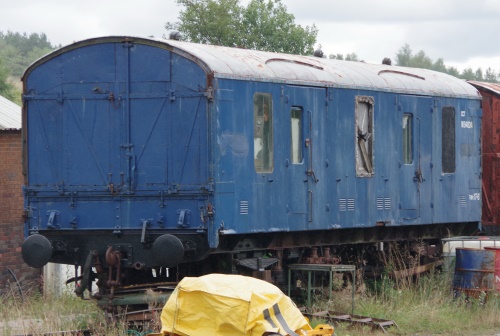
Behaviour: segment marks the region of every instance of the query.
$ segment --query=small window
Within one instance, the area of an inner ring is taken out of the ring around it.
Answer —
[[[355,107],[355,145],[356,167],[356,173],[358,177],[369,177],[373,176],[373,143],[374,139],[373,132],[374,132],[373,125],[374,103],[373,97],[360,96],[356,96]]]
[[[413,118],[412,114],[404,113],[402,121],[402,131],[403,163],[406,164],[413,164],[413,154],[412,150],[413,138]]]
[[[302,119],[303,111],[301,107],[292,107],[291,110],[291,159],[292,163],[297,164],[302,163]]]
[[[456,168],[455,157],[456,148],[455,141],[455,111],[454,107],[443,107],[442,112],[442,169],[443,173],[454,173]]]
[[[273,119],[273,115],[272,98],[270,94],[260,93],[255,93],[254,98],[254,163],[256,171],[261,173],[273,171],[274,164],[273,157],[273,129],[272,125]]]

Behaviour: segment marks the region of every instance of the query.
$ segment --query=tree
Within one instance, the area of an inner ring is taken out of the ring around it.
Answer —
[[[25,33],[21,34],[8,31],[5,33],[0,30],[0,95],[21,105],[21,94],[20,89],[15,86],[15,79],[19,79],[22,75],[27,67],[34,61],[43,55],[53,50],[55,47],[51,45],[45,34],[39,34],[33,33],[29,35]]]
[[[396,64],[400,66],[413,67],[424,68],[428,69],[432,68],[433,64],[432,60],[426,55],[424,51],[420,51],[415,55],[413,55],[412,51],[409,45],[405,44],[399,51],[396,55]]]
[[[22,34],[9,31],[6,33],[0,31],[0,59],[3,59],[5,67],[9,69],[12,76],[20,78],[27,67],[38,58],[56,48],[50,44],[45,34],[41,34],[33,33],[29,35],[25,33]]]
[[[294,23],[295,17],[287,12],[286,6],[282,4],[280,0],[250,0],[247,7],[239,6],[239,0],[176,0],[179,5],[184,6],[179,15],[180,22],[167,22],[164,27],[169,30],[179,30],[188,41],[199,43],[239,47],[250,49],[299,54],[312,54],[318,30],[315,25],[303,27]]]
[[[486,82],[497,82],[497,77],[498,79],[496,72],[490,67],[489,66],[486,70],[485,74],[484,79]]]
[[[4,66],[2,61],[0,58],[0,96],[2,96],[6,98],[19,104],[21,103],[20,98],[20,92],[18,92],[13,84],[9,82],[9,73],[8,69]]]
[[[467,80],[487,81],[492,82],[497,82],[498,76],[490,67],[487,70],[485,75],[480,67],[475,71],[470,67],[464,70],[460,73],[456,67],[446,67],[444,60],[440,58],[434,62],[426,55],[424,51],[420,51],[414,55],[409,45],[407,44],[401,47],[396,55],[396,64],[400,66],[424,68],[446,73],[453,76]]]
[[[330,59],[344,60],[344,55],[339,53],[337,54],[331,54],[327,57]]]
[[[352,52],[354,53],[350,53],[346,54],[345,60],[348,61],[359,61],[359,59],[356,53]]]
[[[447,69],[442,58],[439,58],[433,63],[431,69],[437,71],[447,73]]]
[[[410,66],[413,67],[423,68],[427,69],[431,69],[433,65],[433,63],[431,59],[426,55],[424,51],[421,50],[414,56],[410,59]]]
[[[242,24],[247,38],[244,38],[244,46],[250,49],[270,51],[297,54],[313,54],[313,47],[316,42],[317,30],[315,26],[304,28],[294,23],[295,17],[287,12],[287,8],[278,0],[251,0],[243,14]]]
[[[186,8],[180,11],[179,17],[180,21],[175,23],[167,22],[164,27],[168,30],[179,30],[185,37],[189,41],[197,43],[231,46],[238,46],[241,41],[240,34],[242,29],[241,22],[241,12],[242,8],[239,5],[239,0],[176,0],[178,5],[182,5]]]
[[[478,68],[475,72],[474,79],[478,81],[484,81],[483,74],[483,72],[481,68]]]
[[[475,78],[475,74],[471,67],[467,67],[469,68],[464,69],[460,75],[460,78],[462,78],[466,80],[474,80]]]
[[[344,55],[339,53],[337,54],[331,54],[327,57],[330,59],[333,59],[351,61],[359,61],[359,58],[357,54],[353,52],[354,53],[349,53],[344,56]]]
[[[448,74],[459,78],[460,77],[460,73],[458,69],[458,68],[451,66],[452,67],[448,67],[446,73],[448,73]]]
[[[405,45],[401,47],[396,55],[396,63],[398,66],[402,66],[411,67],[410,62],[412,55],[412,51],[409,45],[405,43]]]
[[[0,32],[0,39],[4,41],[8,44],[13,46],[19,50],[21,54],[26,55],[27,53],[35,48],[48,49],[53,49],[53,47],[49,41],[44,33],[39,34],[35,33],[30,34],[29,36],[25,33],[21,34],[18,32],[15,33],[10,31],[6,31],[8,33]]]

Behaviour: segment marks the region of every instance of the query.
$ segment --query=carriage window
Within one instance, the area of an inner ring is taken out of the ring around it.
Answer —
[[[454,107],[443,107],[442,112],[442,173],[454,173],[455,171],[455,111]]]
[[[272,123],[273,117],[272,98],[270,94],[260,93],[256,93],[254,96],[254,165],[257,172],[272,172],[274,167],[273,154],[273,130]]]
[[[403,158],[403,164],[413,164],[413,158],[412,145],[413,141],[412,139],[413,135],[412,131],[413,127],[413,116],[408,113],[403,114],[402,127],[402,136]]]
[[[297,164],[302,162],[302,118],[303,112],[301,107],[292,107],[291,110],[291,163]]]
[[[356,96],[355,107],[355,145],[356,167],[356,173],[358,177],[369,177],[373,176],[373,143],[374,139],[373,132],[373,124],[374,102],[373,97],[361,96]]]

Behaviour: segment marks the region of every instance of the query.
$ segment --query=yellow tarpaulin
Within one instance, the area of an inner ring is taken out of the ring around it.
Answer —
[[[200,277],[186,277],[178,285],[164,307],[161,316],[163,335],[200,336],[234,336],[243,335],[260,336],[267,332],[275,332],[284,335],[305,335],[311,328],[308,322],[288,296],[275,286],[263,280],[237,275],[212,274]]]

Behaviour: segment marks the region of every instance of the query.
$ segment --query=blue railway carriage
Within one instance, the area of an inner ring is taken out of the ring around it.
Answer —
[[[448,75],[427,70],[256,51],[167,40],[115,36],[79,41],[50,53],[30,66],[24,74],[23,114],[25,223],[26,240],[22,252],[26,263],[38,268],[50,261],[96,269],[109,275],[108,286],[149,281],[150,269],[156,278],[170,273],[160,271],[176,267],[178,274],[232,272],[235,264],[258,270],[282,266],[284,257],[309,248],[410,239],[440,238],[445,234],[469,234],[477,228],[481,217],[480,94],[471,85]],[[250,260],[271,253],[273,258],[256,259],[259,266]]]

